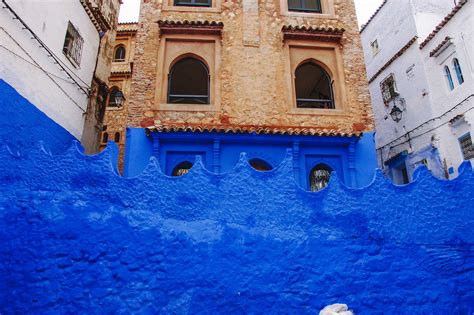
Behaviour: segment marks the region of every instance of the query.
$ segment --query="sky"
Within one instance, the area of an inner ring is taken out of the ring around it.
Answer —
[[[361,25],[365,23],[381,4],[384,0],[355,0],[355,3],[358,17],[359,25]],[[124,0],[120,10],[119,22],[131,22],[138,21],[139,8],[140,4],[140,0]]]

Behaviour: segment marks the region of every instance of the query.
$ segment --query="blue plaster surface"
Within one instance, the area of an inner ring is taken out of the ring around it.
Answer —
[[[183,162],[193,162],[195,156],[200,156],[206,168],[213,173],[220,174],[228,172],[234,167],[238,160],[240,153],[245,152],[250,160],[256,158],[264,161],[274,168],[283,161],[287,149],[293,149],[294,175],[300,186],[304,188],[309,188],[309,176],[312,169],[319,164],[324,164],[337,173],[345,184],[352,187],[362,187],[368,185],[372,179],[377,165],[373,133],[365,133],[362,138],[354,137],[323,137],[291,135],[272,135],[245,133],[189,132],[165,132],[153,133],[147,136],[143,128],[127,128],[127,144],[125,159],[124,175],[131,178],[142,172],[146,167],[151,156],[156,156],[165,174],[170,175],[175,167]]]
[[[70,146],[75,137],[62,127],[53,121],[36,107],[23,97],[12,87],[3,80],[0,79],[0,145],[8,144],[12,150],[19,150],[31,148],[36,145],[39,141],[43,141],[46,148],[55,153],[65,152]]]
[[[251,169],[244,155],[227,174],[214,175],[205,169],[199,158],[190,173],[181,177],[169,177],[162,173],[156,159],[152,159],[146,170],[132,179],[117,176],[115,162],[116,155],[110,147],[98,156],[85,156],[74,146],[62,155],[52,155],[39,148],[15,156],[4,146],[0,151],[0,313],[42,313],[236,314],[314,314],[328,304],[346,303],[358,314],[471,314],[474,309],[474,210],[474,175],[469,163],[455,181],[441,181],[434,178],[424,169],[417,170],[413,184],[395,187],[378,172],[372,183],[364,189],[348,189],[333,175],[329,187],[318,193],[305,192],[295,182],[290,152],[275,170],[263,173]]]

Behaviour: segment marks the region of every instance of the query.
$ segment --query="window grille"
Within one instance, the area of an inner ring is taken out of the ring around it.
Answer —
[[[385,79],[380,83],[384,103],[387,107],[389,103],[389,102],[399,96],[399,92],[398,92],[395,79],[393,74],[391,74]]]
[[[76,28],[75,28],[71,22],[69,22],[67,30],[63,47],[63,53],[78,66],[80,65],[82,50],[84,40],[80,35]]]
[[[322,13],[321,1],[319,0],[288,0],[288,10],[291,11],[309,12],[316,13]]]
[[[311,62],[308,62],[298,67],[295,72],[295,77],[296,99],[298,108],[335,109],[333,90],[333,82],[327,72],[323,68],[316,64]]]
[[[474,159],[474,147],[472,141],[472,139],[470,133],[468,133],[460,138],[459,141],[464,160]]]
[[[310,191],[319,191],[327,186],[329,182],[332,170],[329,166],[322,164],[320,164],[313,168],[310,173]]]
[[[454,66],[458,81],[459,85],[463,84],[464,82],[464,80],[461,67],[458,59],[456,58],[454,58],[453,62]]]
[[[186,161],[179,164],[174,168],[172,172],[172,176],[181,176],[186,174],[189,172],[193,165],[191,162]]]
[[[454,90],[454,82],[452,78],[450,70],[448,66],[445,66],[444,68],[445,74],[448,84],[450,90]]]
[[[183,104],[210,104],[210,78],[209,71],[206,65],[198,59],[189,57],[180,60],[173,65],[169,73],[168,90],[168,103]]]

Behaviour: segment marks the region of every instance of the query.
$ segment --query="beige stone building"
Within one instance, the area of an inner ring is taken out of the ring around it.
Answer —
[[[225,126],[229,125],[279,128],[312,129],[336,134],[345,133],[357,133],[372,130],[372,120],[369,95],[354,4],[352,0],[314,0],[310,1],[276,0],[259,1],[255,0],[231,1],[214,0],[210,2],[195,0],[144,0],[142,4],[137,39],[137,46],[131,94],[129,100],[128,125],[145,127],[170,124]],[[192,56],[202,61],[208,68],[210,78],[209,91],[209,104],[203,105],[174,103],[168,96],[170,70],[173,64],[187,56]],[[323,69],[329,75],[333,91],[333,104],[329,106],[314,103],[298,106],[295,77],[297,68],[308,61]]]
[[[360,185],[372,175],[358,168],[359,164],[371,170],[372,166],[359,152],[358,145],[364,133],[372,131],[373,125],[368,88],[354,4],[352,0],[254,0],[232,1],[210,0],[142,0],[139,21],[132,41],[135,45],[130,92],[128,82],[123,84],[126,100],[122,110],[112,109],[107,115],[107,136],[119,132],[122,148],[124,139],[122,128],[123,112],[128,112],[125,124],[128,128],[124,175],[135,175],[145,167],[150,156],[156,156],[164,173],[172,176],[185,174],[193,165],[195,156],[201,156],[206,168],[216,173],[223,173],[238,161],[238,152],[246,152],[251,166],[261,171],[271,170],[281,162],[286,149],[292,149],[296,180],[304,187],[315,191],[324,187],[332,170],[336,171],[348,185]],[[129,39],[115,44],[128,47]],[[130,61],[128,53],[122,66],[127,67]]]
[[[124,148],[126,137],[126,123],[128,111],[128,106],[131,83],[131,79],[133,71],[135,47],[135,42],[138,24],[136,23],[119,23],[113,48],[114,51],[110,78],[109,79],[109,94],[107,98],[107,109],[105,114],[101,142],[101,149],[105,148],[108,141],[115,141],[119,147],[120,156],[119,161],[119,166],[122,170]]]

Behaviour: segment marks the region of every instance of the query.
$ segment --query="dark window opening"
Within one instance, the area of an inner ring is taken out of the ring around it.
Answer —
[[[115,142],[118,143],[120,142],[120,132],[116,132],[114,138]]]
[[[119,89],[117,87],[113,87],[110,92],[108,102],[108,106],[111,107],[117,107],[120,105],[118,101],[119,94],[121,93]]]
[[[181,176],[186,174],[189,172],[193,165],[191,162],[186,161],[179,164],[174,168],[172,172],[172,176]]]
[[[207,7],[211,7],[211,0],[175,0],[174,3],[175,6],[190,6]]]
[[[288,10],[291,11],[314,12],[312,13],[322,13],[321,1],[319,0],[288,0]]]
[[[255,170],[260,171],[269,171],[273,169],[273,168],[270,164],[263,160],[259,159],[256,158],[249,161],[249,163]]]
[[[123,46],[119,46],[115,49],[114,60],[116,62],[121,62],[125,61],[126,51],[124,47]]]
[[[104,132],[102,136],[102,141],[103,143],[107,143],[108,141],[108,133],[106,132]]]
[[[84,41],[78,31],[71,22],[69,22],[63,46],[63,53],[78,66],[80,65],[82,50],[83,45]]]
[[[210,78],[208,69],[205,64],[196,58],[188,57],[176,62],[172,67],[169,74],[168,99],[168,103],[185,104],[210,104]]]
[[[329,75],[323,68],[313,63],[309,62],[297,67],[295,74],[295,80],[297,107],[302,108],[335,109],[332,85],[333,83]]]
[[[312,170],[311,170],[309,178],[310,182],[310,191],[314,192],[319,191],[327,186],[329,182],[332,170],[329,166],[322,164],[315,166]]]

